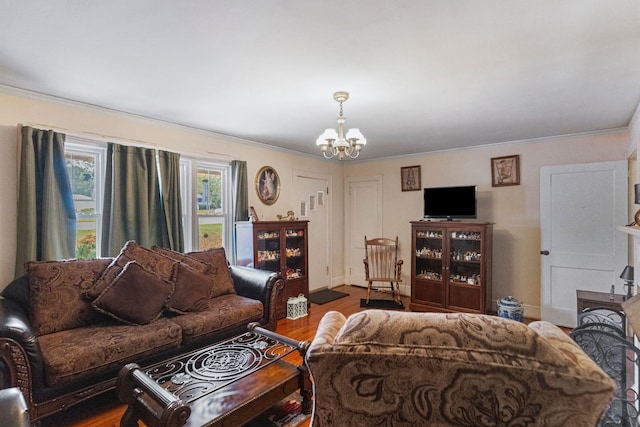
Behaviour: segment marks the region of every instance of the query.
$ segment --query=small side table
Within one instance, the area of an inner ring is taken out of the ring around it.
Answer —
[[[600,307],[623,312],[621,304],[623,301],[624,296],[615,294],[611,300],[611,293],[589,291],[581,290],[577,290],[577,314],[582,313],[587,308],[593,308]]]

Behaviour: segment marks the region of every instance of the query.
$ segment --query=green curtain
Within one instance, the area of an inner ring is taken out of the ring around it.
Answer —
[[[158,160],[160,172],[160,184],[162,195],[162,203],[165,220],[165,240],[163,246],[179,252],[184,252],[184,235],[182,217],[182,208],[180,186],[180,154],[166,151],[158,151]]]
[[[21,127],[21,152],[18,205],[17,240],[17,249],[15,271],[16,278],[24,274],[24,262],[31,260],[44,260],[67,259],[75,257],[76,221],[72,192],[65,161],[64,152],[65,135],[48,130],[41,130],[28,127]]]
[[[234,203],[234,208],[233,213],[234,221],[244,221],[248,220],[248,189],[247,166],[246,161],[235,160],[231,162],[232,184],[232,195]]]
[[[233,207],[232,217],[234,218],[234,222],[248,220],[248,186],[246,161],[233,160],[231,163],[231,180]],[[234,226],[231,256],[232,261],[235,265],[237,261],[236,257],[237,251],[237,240]]]
[[[165,225],[164,212],[162,206],[160,192],[160,185],[158,176],[155,150],[141,147],[127,146],[109,143],[107,151],[107,162],[103,214],[102,245],[102,256],[116,256],[128,240],[135,240],[140,246],[164,245]]]

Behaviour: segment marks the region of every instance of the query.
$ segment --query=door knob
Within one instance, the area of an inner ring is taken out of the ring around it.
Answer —
[[[540,251],[541,256],[542,255],[546,255],[545,256],[550,254],[551,253],[547,250],[544,250]]]

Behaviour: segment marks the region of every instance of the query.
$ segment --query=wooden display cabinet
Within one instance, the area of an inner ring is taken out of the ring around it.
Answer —
[[[486,313],[491,306],[492,223],[476,222],[436,221],[412,221],[411,290],[411,299],[410,308],[414,311],[467,312],[476,313]]]
[[[282,273],[285,280],[285,287],[277,303],[277,319],[286,318],[287,308],[287,302],[290,297],[296,297],[303,294],[309,301],[308,261],[308,221],[276,221],[236,222],[236,265],[250,266],[254,268]]]

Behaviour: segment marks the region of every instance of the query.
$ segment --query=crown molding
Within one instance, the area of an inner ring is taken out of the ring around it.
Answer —
[[[224,134],[204,129],[126,112],[54,96],[10,86],[0,84],[0,93],[13,96],[31,99],[35,101],[46,102],[62,106],[76,108],[88,112],[106,114],[115,117],[124,118],[142,123],[169,128],[215,138],[234,143],[248,145],[272,151],[276,151],[293,155],[318,159],[318,156],[286,148]],[[48,124],[36,124],[38,125],[69,133],[77,137],[107,139],[119,140],[125,142],[122,137],[84,132],[80,130],[64,129]],[[128,141],[151,145],[155,145],[149,141]],[[208,154],[221,155],[221,153],[203,151]]]

